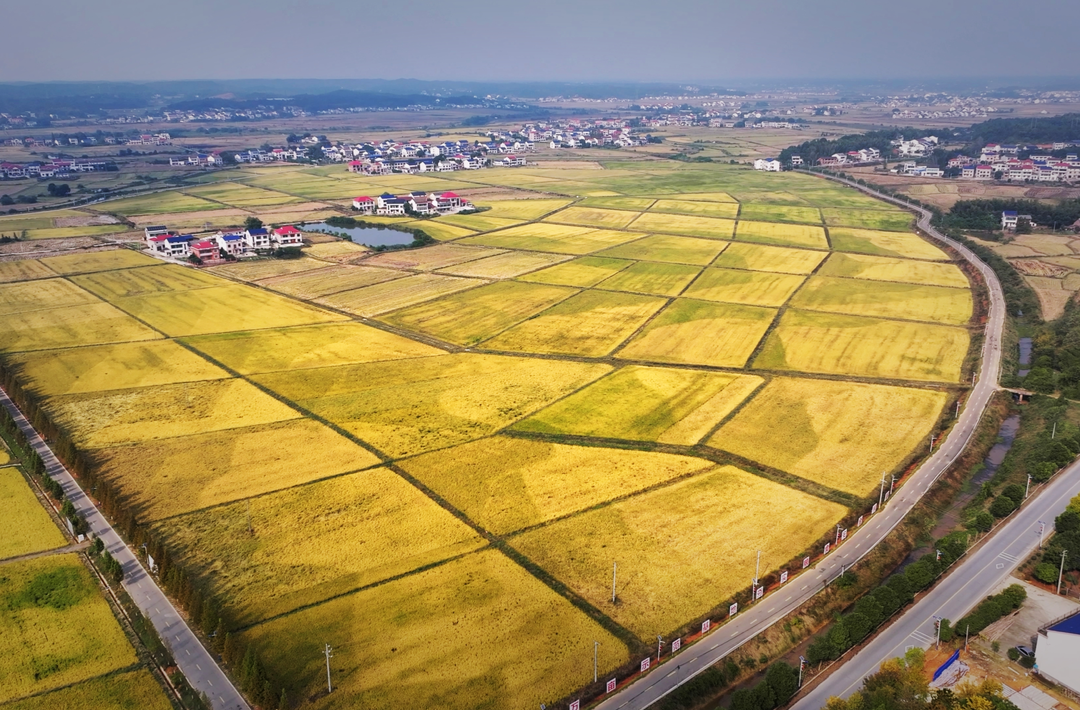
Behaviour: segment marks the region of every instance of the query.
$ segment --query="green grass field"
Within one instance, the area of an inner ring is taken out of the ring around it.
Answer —
[[[823,208],[821,212],[828,227],[851,227],[875,230],[896,231],[904,232],[910,230],[914,219],[911,213],[903,211],[871,210],[859,209]]]

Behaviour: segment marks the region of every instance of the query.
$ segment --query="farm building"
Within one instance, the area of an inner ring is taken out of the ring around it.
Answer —
[[[282,247],[291,246],[299,246],[303,244],[303,235],[297,228],[291,225],[285,225],[272,230],[272,239],[277,245]]]
[[[782,166],[779,160],[772,158],[766,159],[758,159],[754,161],[754,169],[764,171],[781,171]]]
[[[1080,611],[1051,623],[1039,629],[1035,649],[1038,675],[1075,693],[1080,693],[1080,676],[1077,672],[1077,659],[1080,655]]]

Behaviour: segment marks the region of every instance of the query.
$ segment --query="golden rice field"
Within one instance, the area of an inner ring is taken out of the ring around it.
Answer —
[[[822,208],[821,212],[827,226],[832,227],[851,227],[876,230],[897,231],[904,232],[910,230],[914,220],[911,213],[898,210],[876,210],[832,208]]]
[[[229,599],[240,624],[253,623],[479,549],[487,541],[397,474],[383,467],[266,494],[217,508],[187,514],[160,524],[160,528],[182,561],[212,581],[212,592]]]
[[[535,707],[568,694],[592,679],[591,655],[594,640],[599,642],[599,671],[605,673],[629,660],[625,644],[497,550],[486,550],[253,627],[242,637],[256,647],[272,672],[290,682],[291,697],[305,697],[325,687],[324,643],[351,651],[334,651],[338,681],[334,694],[314,700],[309,707],[324,708],[381,706],[467,708],[480,706]]]
[[[917,284],[944,286],[965,289],[969,287],[968,279],[956,265],[890,257],[881,257],[858,254],[833,253],[818,273],[825,276],[847,277],[883,281],[903,282]]]
[[[516,226],[522,224],[521,220],[490,216],[486,213],[465,213],[441,216],[436,224],[445,224],[465,229],[473,233],[478,232],[484,232]],[[427,225],[426,221],[423,226]]]
[[[764,381],[760,377],[695,370],[635,366],[631,365],[617,371],[515,425],[514,429],[521,431],[649,441],[690,446],[696,444]]]
[[[261,286],[302,299],[314,299],[340,292],[364,287],[404,277],[405,273],[389,269],[355,265],[334,266],[264,279],[258,282]]]
[[[298,259],[262,259],[222,265],[213,267],[211,271],[217,274],[221,274],[245,281],[253,281],[327,267],[327,262],[305,257]]]
[[[563,255],[534,252],[507,252],[501,254],[440,269],[439,273],[488,279],[511,278],[566,261],[572,257]]]
[[[673,364],[694,364],[742,368],[776,316],[776,310],[751,306],[701,301],[680,297],[654,319],[618,353],[621,358]]]
[[[265,425],[236,427],[95,450],[91,452],[95,466],[141,509],[147,519],[154,520],[311,482],[319,479],[373,466],[380,460],[362,447],[323,425],[309,419],[294,419]]]
[[[0,467],[0,509],[5,513],[0,519],[0,560],[64,546],[67,541],[40,503],[27,481],[16,467]],[[0,456],[7,458],[7,451],[0,451]]]
[[[95,303],[85,306],[65,307],[3,316],[3,327],[0,331],[0,351],[7,352],[29,351],[86,345],[158,339],[162,336],[116,308],[104,303]]]
[[[590,207],[573,206],[548,216],[547,221],[567,224],[619,229],[625,228],[640,215],[634,212]]]
[[[829,232],[833,250],[844,252],[853,252],[881,256],[886,256],[937,261],[948,261],[949,257],[946,253],[934,245],[912,233],[846,228],[830,228]]]
[[[4,673],[0,687],[0,703],[46,691],[134,665],[138,658],[89,572],[74,553],[26,560],[5,564],[0,572],[0,657]]]
[[[829,252],[736,242],[730,244],[713,263],[714,266],[738,269],[796,274],[808,274],[814,271],[823,260],[829,256]]]
[[[790,274],[771,273],[718,268],[709,268],[704,270],[683,294],[687,298],[743,304],[778,307],[783,305],[804,281],[804,277]]]
[[[831,529],[847,509],[726,465],[713,471],[529,531],[511,539],[511,545],[642,639],[655,639],[725,603],[753,577],[756,551],[761,549],[763,566],[772,570],[805,550],[807,546]],[[611,563],[618,563],[616,602],[611,604]]]
[[[632,229],[642,232],[655,232],[721,239],[730,239],[733,234],[735,222],[729,219],[719,219],[687,215],[667,214],[650,211],[642,214],[631,225]]]
[[[101,303],[97,297],[64,279],[55,278],[38,281],[19,282],[0,285],[0,317],[20,313],[41,312],[47,309],[87,305]]]
[[[29,260],[0,262],[0,284],[21,281],[47,278],[58,274],[38,260],[28,259]]]
[[[596,288],[604,290],[620,291],[663,296],[676,296],[682,293],[701,271],[699,267],[679,264],[638,262],[598,284]]]
[[[829,245],[824,229],[818,226],[798,224],[789,224],[774,222],[757,222],[740,219],[735,236],[737,240],[766,244],[786,246],[796,246],[814,249],[828,249]]]
[[[335,240],[311,245],[307,250],[308,256],[335,261],[344,261],[361,255],[371,250],[362,245],[346,240]]]
[[[449,241],[476,234],[475,230],[433,220],[427,220],[422,226],[422,231],[438,241]]]
[[[480,280],[425,273],[421,273],[374,285],[332,294],[316,300],[318,303],[359,316],[373,316],[406,307],[442,296],[483,285],[489,282]]]
[[[588,197],[577,203],[582,206],[606,208],[627,210],[637,212],[648,210],[656,201],[656,198],[642,197],[608,196],[602,196],[598,197]]]
[[[973,305],[970,290],[904,283],[880,282],[819,276],[812,276],[791,300],[791,305],[798,308],[877,317],[927,321],[945,324],[962,325],[971,320]]]
[[[948,398],[945,391],[913,389],[881,385],[798,378],[775,378],[708,441],[709,445],[832,488],[859,496],[866,496],[877,485],[883,472],[893,471],[915,448],[929,447],[929,434]]]
[[[520,281],[579,287],[583,288],[593,286],[634,263],[627,260],[599,257],[582,257],[548,268],[544,269],[519,277]]]
[[[100,676],[52,691],[15,701],[4,706],[5,710],[53,710],[57,708],[93,708],[97,710],[171,710],[172,705],[155,679],[148,670],[136,670]]]
[[[491,208],[481,214],[492,217],[525,221],[536,220],[569,204],[572,200],[564,199],[542,199],[480,200],[480,205]]]
[[[739,212],[739,204],[734,202],[713,202],[665,199],[658,199],[648,208],[650,212],[678,214],[697,216],[735,219]]]
[[[135,268],[99,272],[74,276],[70,280],[84,289],[111,303],[120,298],[190,290],[225,285],[223,281],[208,274],[174,265],[163,265],[141,268]]]
[[[955,382],[959,381],[962,364],[970,344],[970,336],[967,329],[931,324],[792,310],[787,311],[753,363],[756,368],[881,378]]]
[[[645,235],[639,233],[598,229],[555,224],[544,222],[524,225],[479,236],[462,239],[457,243],[481,245],[513,249],[521,249],[577,255],[583,255],[640,238]]]
[[[730,243],[717,240],[665,235],[651,235],[604,251],[599,256],[651,261],[688,264],[703,266],[713,261]]]
[[[127,249],[116,249],[112,250],[100,251],[40,258],[41,263],[57,273],[63,275],[104,271],[141,266],[160,265],[159,261],[147,255]]]
[[[417,271],[431,271],[503,253],[503,250],[464,246],[459,244],[440,244],[422,249],[414,250],[393,251],[376,254],[364,260],[363,265]]]
[[[822,225],[822,213],[817,208],[796,206],[768,204],[741,204],[739,212],[740,221],[782,222],[812,225]]]

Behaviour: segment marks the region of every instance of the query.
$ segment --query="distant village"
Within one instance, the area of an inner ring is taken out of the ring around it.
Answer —
[[[149,250],[155,254],[180,260],[196,258],[201,262],[214,262],[222,260],[252,256],[279,248],[298,247],[303,245],[303,233],[294,226],[288,225],[272,228],[256,228],[230,232],[221,232],[211,236],[197,236],[190,234],[179,234],[162,225],[145,227],[144,240]]]
[[[384,216],[427,215],[438,215],[474,211],[475,207],[470,201],[452,192],[434,193],[430,194],[420,191],[399,196],[387,193],[377,197],[361,196],[354,198],[352,203],[353,209],[363,214]]]

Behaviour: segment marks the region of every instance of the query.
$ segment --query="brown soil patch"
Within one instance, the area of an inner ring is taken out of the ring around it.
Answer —
[[[1014,260],[1010,262],[1017,270],[1026,275],[1045,277],[1059,278],[1063,277],[1072,271],[1068,268],[1036,260]]]
[[[58,218],[54,220],[55,226],[59,228],[118,224],[120,221],[112,215],[88,215],[85,217],[80,217]]]

